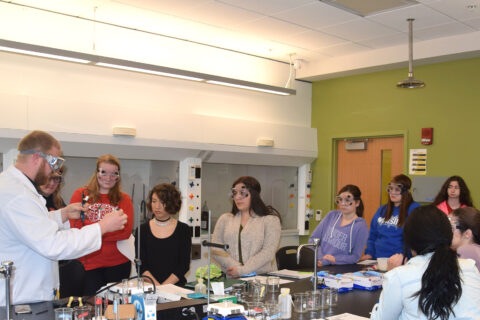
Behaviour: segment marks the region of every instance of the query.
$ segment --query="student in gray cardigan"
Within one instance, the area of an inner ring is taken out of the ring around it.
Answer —
[[[228,276],[236,278],[252,272],[259,274],[277,270],[275,255],[279,245],[281,232],[281,222],[279,214],[274,208],[265,205],[260,196],[261,186],[255,178],[248,176],[242,176],[233,183],[231,193],[233,204],[231,213],[225,213],[217,220],[212,241],[217,243],[228,244],[230,248],[226,251],[212,248],[212,256]]]

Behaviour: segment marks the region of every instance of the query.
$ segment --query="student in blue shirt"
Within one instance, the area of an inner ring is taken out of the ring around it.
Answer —
[[[410,191],[411,185],[411,179],[405,175],[401,174],[394,177],[387,187],[387,191],[389,195],[389,200],[387,204],[380,207],[375,214],[371,222],[369,236],[365,253],[360,260],[375,259],[382,257],[390,257],[395,254],[404,254],[403,233],[403,227],[408,216],[414,208],[419,207],[418,203],[414,202]]]

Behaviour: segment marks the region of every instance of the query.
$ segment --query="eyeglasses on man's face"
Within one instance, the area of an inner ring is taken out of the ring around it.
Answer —
[[[57,171],[61,169],[65,161],[65,159],[51,155],[46,154],[40,151],[34,150],[23,150],[19,152],[22,154],[37,154],[44,158],[50,167],[52,171]]]

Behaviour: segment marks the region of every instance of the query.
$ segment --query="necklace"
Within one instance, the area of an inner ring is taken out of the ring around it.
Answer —
[[[168,219],[163,220],[157,219],[155,216],[154,218],[154,223],[158,226],[166,226],[170,224],[171,218],[171,217],[166,218]]]

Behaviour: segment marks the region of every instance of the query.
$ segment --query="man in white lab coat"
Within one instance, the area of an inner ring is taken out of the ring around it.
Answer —
[[[22,139],[18,146],[19,153],[15,164],[0,174],[0,261],[12,261],[14,265],[11,280],[11,303],[16,304],[52,300],[54,296],[54,289],[58,287],[58,281],[57,260],[78,258],[99,249],[102,241],[102,234],[122,229],[127,220],[127,216],[121,210],[110,214],[97,224],[86,226],[81,229],[70,229],[68,218],[79,218],[82,207],[80,203],[72,204],[60,210],[48,212],[44,198],[37,191],[36,187],[45,183],[51,172],[60,169],[63,163],[61,156],[61,147],[58,141],[48,133],[40,131],[33,131]],[[2,276],[0,280],[0,306],[5,306],[5,280]]]

